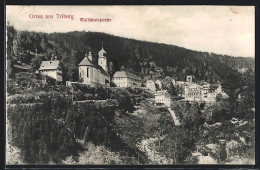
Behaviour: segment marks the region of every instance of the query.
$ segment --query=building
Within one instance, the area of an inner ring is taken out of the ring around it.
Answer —
[[[193,76],[192,75],[188,75],[186,79],[186,82],[191,83],[192,83]]]
[[[113,77],[113,81],[116,85],[118,87],[141,87],[141,79],[137,76],[134,74],[124,71],[119,71],[115,72],[115,73]]]
[[[155,97],[155,103],[157,106],[160,102],[161,103],[165,104],[165,106],[170,107],[171,105],[171,97],[167,90],[158,90],[157,92],[156,90]]]
[[[162,84],[160,80],[156,80],[155,83],[155,84],[159,87],[157,88],[161,90],[162,88]]]
[[[200,101],[201,99],[202,93],[201,86],[196,84],[193,84],[189,86],[185,86],[185,100],[194,101]]]
[[[185,87],[188,86],[188,83],[184,81],[176,81],[176,83],[175,87],[177,90],[178,95],[182,97],[185,97]]]
[[[104,49],[102,44],[102,48],[101,50],[98,54],[98,64],[95,64],[93,61],[92,53],[90,51],[88,57],[86,54],[83,60],[79,63],[79,79],[83,82],[81,83],[86,84],[94,87],[99,86],[110,86],[110,76],[107,72],[107,64],[106,53]]]
[[[59,82],[63,81],[62,80],[62,70],[60,66],[60,61],[58,60],[52,60],[48,61],[42,61],[41,65],[38,71],[40,71],[38,72],[44,75],[46,75],[53,78]]]
[[[214,102],[216,101],[216,97],[219,93],[226,96],[222,91],[220,86],[219,85],[217,89],[213,89],[211,88],[209,83],[205,82],[201,82],[200,84],[194,83],[192,81],[193,76],[187,76],[186,82],[182,81],[176,81],[176,86],[178,89],[178,95],[185,98],[184,99],[184,100],[191,101],[204,101],[209,103]]]
[[[220,94],[224,97],[222,98],[228,98],[228,96],[223,90],[221,85],[220,83],[215,91],[216,95]]]
[[[156,91],[156,87],[154,82],[152,80],[148,80],[146,83],[146,88],[152,91]]]
[[[176,84],[176,82],[173,78],[172,80],[172,84],[175,88]]]

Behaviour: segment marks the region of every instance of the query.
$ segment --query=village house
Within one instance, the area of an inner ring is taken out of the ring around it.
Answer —
[[[157,92],[156,90],[155,97],[155,104],[157,105],[161,103],[165,105],[166,107],[170,107],[171,105],[171,97],[167,90],[158,90]]]
[[[192,82],[193,76],[192,75],[188,75],[186,79],[186,83],[187,82],[191,84]]]
[[[188,83],[184,81],[176,81],[176,83],[174,87],[179,90],[177,92],[179,96],[184,97],[185,97],[185,87],[188,86]]]
[[[195,84],[193,84],[189,86],[185,86],[185,100],[192,101],[200,101],[201,99],[202,94],[201,87],[202,86]]]
[[[146,83],[146,88],[152,91],[156,91],[156,87],[154,82],[152,80],[148,80]]]
[[[118,87],[141,87],[141,79],[137,76],[134,74],[124,71],[119,71],[115,72],[115,73],[113,77],[113,81],[116,85]]]
[[[42,62],[39,69],[38,70],[39,73],[45,75],[46,75],[53,78],[59,82],[63,81],[62,80],[62,70],[60,66],[60,61],[58,60],[52,60],[48,61],[42,61]]]
[[[160,80],[156,80],[155,83],[156,86],[157,84],[158,89],[162,89],[162,84]]]
[[[82,84],[86,84],[94,87],[99,86],[110,86],[110,76],[107,72],[107,65],[106,52],[103,48],[103,44],[102,47],[101,51],[99,51],[98,56],[98,64],[95,64],[93,61],[91,52],[89,52],[89,56],[85,55],[85,57],[79,64],[79,78],[82,82]]]
[[[225,95],[222,90],[221,87],[221,85],[219,85],[217,89],[213,89],[213,91],[210,87],[210,84],[206,82],[202,82],[201,84],[193,83],[192,80],[192,76],[187,76],[186,82],[182,81],[176,81],[176,86],[179,90],[179,96],[184,97],[183,101],[184,100],[191,101],[200,101],[211,102],[215,102],[217,94],[220,94]]]
[[[175,88],[176,84],[176,82],[173,78],[172,80],[172,84]]]

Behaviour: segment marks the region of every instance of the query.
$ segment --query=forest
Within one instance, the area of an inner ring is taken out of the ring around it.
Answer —
[[[93,55],[94,62],[97,62],[98,53],[101,49],[101,43],[104,43],[104,48],[107,53],[107,57],[109,73],[112,76],[114,72],[123,69],[136,74],[143,78],[148,75],[153,71],[158,68],[162,69],[161,77],[169,76],[177,80],[185,80],[187,75],[194,75],[196,81],[203,80],[211,83],[220,82],[228,78],[227,73],[237,74],[237,70],[243,68],[249,68],[253,70],[255,67],[253,58],[235,57],[224,55],[220,55],[212,53],[195,51],[172,45],[154,43],[119,37],[103,33],[78,31],[63,33],[48,33],[21,31],[16,30],[10,25],[8,25],[7,32],[7,46],[8,74],[12,75],[12,71],[16,69],[15,65],[23,64],[33,71],[39,68],[42,60],[49,60],[54,56],[61,60],[63,69],[63,82],[70,80],[78,81],[78,65],[87,53],[91,51]]]
[[[142,41],[114,36],[105,33],[89,32],[48,33],[23,31],[16,30],[13,26],[7,25],[7,113],[9,145],[19,148],[19,159],[25,164],[57,164],[87,162],[84,158],[93,156],[92,152],[103,155],[97,159],[102,159],[101,163],[108,164],[150,164],[157,163],[155,159],[152,160],[136,146],[146,140],[156,138],[153,149],[163,155],[168,160],[172,160],[174,164],[197,164],[198,160],[194,159],[190,154],[202,143],[217,143],[220,137],[229,142],[243,138],[246,143],[240,142],[235,154],[253,158],[255,145],[254,141],[255,99],[255,62],[253,58],[236,57],[205,52],[195,51],[176,46]],[[65,81],[78,81],[78,64],[90,50],[96,63],[98,54],[102,42],[107,55],[109,73],[111,77],[117,70],[125,70],[136,74],[144,80],[151,78],[153,72],[160,74],[155,77],[161,79],[163,83],[163,88],[168,90],[173,97],[177,98],[177,93],[171,82],[171,78],[184,81],[187,75],[191,75],[195,77],[194,81],[207,81],[213,84],[219,82],[228,96],[226,100],[221,96],[217,96],[217,102],[209,106],[199,103],[181,103],[174,100],[173,108],[182,126],[175,126],[171,116],[166,110],[156,108],[147,101],[154,96],[139,89],[97,88],[76,84],[71,87],[65,87]],[[44,84],[43,82],[46,77],[34,72],[39,68],[42,61],[56,58],[62,62],[63,85],[56,85],[55,80],[49,77]],[[226,152],[222,145],[217,152],[216,158],[219,164],[227,162],[234,155]],[[233,118],[245,122],[240,126],[232,123]],[[87,100],[100,100],[99,104],[92,102],[83,103]],[[142,109],[143,113],[137,113],[136,105]],[[247,68],[244,73],[239,72],[241,68]],[[155,70],[161,70],[159,73]]]

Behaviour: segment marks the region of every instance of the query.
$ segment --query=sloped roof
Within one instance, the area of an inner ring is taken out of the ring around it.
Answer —
[[[91,60],[90,61],[88,57],[85,57],[79,64],[79,66],[91,66],[96,67],[99,71],[100,69],[101,73],[106,74],[104,75],[111,76],[99,65],[94,64]]]
[[[158,90],[158,92],[157,90],[155,94],[158,95],[165,95],[167,92],[167,90]]]
[[[39,69],[40,70],[54,70],[58,68],[60,61],[59,60],[55,60],[53,61],[42,61],[41,65]]]
[[[99,65],[97,65],[98,68],[101,72],[102,73],[108,76],[111,76]]]
[[[84,58],[79,64],[79,66],[92,66],[96,67],[96,66],[93,62],[88,59],[88,57],[84,57]]]
[[[151,84],[155,85],[154,81],[150,80],[149,80],[145,83],[147,84]]]
[[[114,74],[114,78],[131,78],[137,80],[141,80],[139,77],[134,74],[124,71],[118,71]]]
[[[155,95],[158,96],[164,95],[166,97],[170,98],[171,97],[167,90],[159,90],[155,92]]]

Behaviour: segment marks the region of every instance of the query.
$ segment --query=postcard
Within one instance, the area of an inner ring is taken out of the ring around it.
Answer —
[[[187,6],[137,5],[133,6],[115,5],[82,5],[76,6],[62,5],[6,5],[6,165],[231,165],[255,165],[255,6]]]

